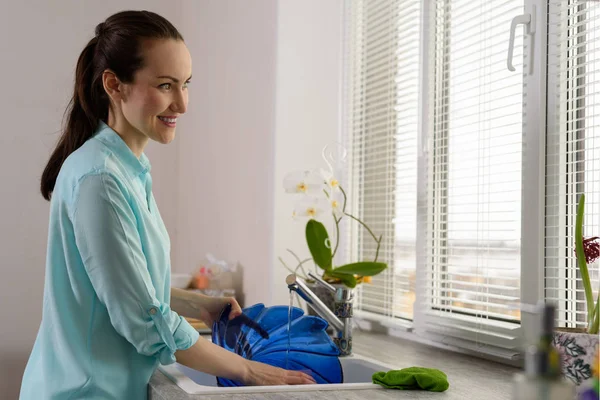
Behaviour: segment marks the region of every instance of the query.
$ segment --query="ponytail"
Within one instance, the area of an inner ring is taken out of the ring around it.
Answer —
[[[41,180],[41,193],[46,200],[50,200],[51,194],[54,189],[57,177],[62,165],[68,156],[84,144],[88,139],[92,137],[98,126],[100,120],[106,120],[108,112],[108,100],[103,90],[101,78],[95,71],[94,64],[94,56],[99,38],[95,37],[87,45],[82,52],[77,62],[74,93],[66,112],[68,117],[65,129],[43,172]]]

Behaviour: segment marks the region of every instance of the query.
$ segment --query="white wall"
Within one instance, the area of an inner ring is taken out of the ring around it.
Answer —
[[[276,258],[281,256],[288,265],[293,264],[294,259],[285,249],[291,249],[303,259],[310,257],[304,234],[306,221],[292,221],[291,216],[295,200],[292,195],[284,193],[282,184],[286,174],[293,171],[326,166],[321,155],[323,147],[337,140],[340,127],[339,98],[341,80],[342,40],[342,0],[304,0],[300,1],[280,1],[279,6],[278,29],[276,136],[275,146],[274,218],[273,222],[274,236],[273,257],[273,287],[270,300],[274,304],[289,304],[289,295],[284,279],[289,273]]]
[[[292,224],[288,217],[292,203],[282,194],[281,181],[286,172],[320,163],[320,148],[334,138],[338,129],[339,53],[341,0],[263,0],[250,3],[242,0],[182,0],[175,2],[141,0],[86,2],[74,0],[12,2],[0,15],[0,50],[2,57],[3,95],[0,99],[3,128],[0,137],[0,181],[3,187],[0,202],[0,305],[0,398],[16,399],[21,377],[40,323],[47,235],[48,205],[39,194],[39,177],[60,130],[63,113],[71,94],[75,63],[84,44],[91,38],[95,25],[112,13],[125,9],[148,9],[164,15],[180,29],[193,56],[193,78],[188,114],[182,119],[176,140],[169,146],[150,145],[147,152],[151,160],[155,195],[173,244],[173,271],[191,272],[207,251],[243,265],[246,303],[286,304],[283,269],[274,260],[288,248],[304,248],[303,226]]]
[[[341,0],[288,0],[246,3],[238,1],[203,2],[185,10],[184,30],[192,22],[199,33],[195,36],[186,35],[186,41],[194,57],[194,80],[189,114],[181,122],[186,134],[179,136],[178,172],[179,192],[177,228],[178,238],[175,270],[191,272],[208,251],[227,260],[238,261],[243,268],[245,304],[287,304],[286,271],[276,259],[286,255],[286,248],[298,249],[300,254],[308,254],[304,236],[304,225],[291,221],[292,199],[283,193],[282,182],[286,172],[324,165],[320,149],[336,139],[339,132],[339,101],[341,61]],[[209,54],[208,60],[197,56]]]
[[[179,136],[178,176],[179,189],[177,229],[180,239],[177,244],[177,270],[191,272],[209,251],[217,257],[237,262],[243,267],[246,304],[266,301],[270,279],[268,272],[270,260],[272,206],[272,183],[274,130],[277,2],[273,0],[255,2],[220,0],[221,1],[186,2],[184,26],[186,41],[193,57],[193,74],[189,113],[181,120],[185,133]]]

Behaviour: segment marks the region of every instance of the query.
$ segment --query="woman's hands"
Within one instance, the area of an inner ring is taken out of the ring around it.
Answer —
[[[171,309],[185,317],[199,319],[210,327],[219,317],[220,313],[227,304],[231,304],[231,311],[228,319],[232,319],[240,315],[242,311],[236,299],[232,297],[213,297],[204,295],[200,293],[185,290],[177,288],[171,288]]]
[[[248,360],[200,337],[194,345],[188,349],[176,351],[176,358],[178,363],[208,374],[241,382],[247,385],[281,385],[316,384],[315,380],[309,375],[299,371],[289,371],[266,364]]]
[[[231,311],[229,315],[229,320],[230,320],[242,314],[241,308],[235,298],[231,297],[214,297],[204,296],[204,298],[198,300],[199,304],[199,314],[197,318],[203,321],[207,326],[211,326],[219,317],[221,312],[227,304],[231,304]]]
[[[182,364],[194,369],[216,376],[220,376],[242,382],[247,385],[281,385],[316,384],[315,380],[309,375],[299,371],[292,371],[279,368],[266,364],[245,359],[236,354],[203,339],[199,338],[193,346],[186,350],[180,350],[176,352],[177,361]],[[231,304],[230,320],[242,314],[242,310],[234,297],[211,297],[196,292],[192,292],[176,288],[171,288],[171,309],[185,317],[200,319],[210,327],[219,317],[221,312],[227,304]]]
[[[247,362],[246,374],[242,379],[243,384],[255,386],[270,385],[291,385],[312,384],[316,384],[316,381],[309,375],[299,371],[293,371],[275,367],[262,363],[248,360],[244,360]]]

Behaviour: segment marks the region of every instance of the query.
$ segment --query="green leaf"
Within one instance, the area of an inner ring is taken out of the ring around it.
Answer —
[[[584,212],[585,196],[583,193],[580,198],[577,211],[575,235],[576,253],[577,262],[580,270],[587,304],[588,322],[588,329],[593,322],[594,316],[594,302],[591,283],[584,251],[583,242],[583,222]]]
[[[372,276],[376,275],[380,273],[387,268],[387,264],[380,262],[360,262],[348,264],[339,267],[334,269],[333,271],[338,274],[347,274],[365,276]]]
[[[326,271],[330,271],[332,267],[332,252],[329,243],[329,239],[327,231],[323,224],[315,220],[312,219],[308,221],[306,228],[306,240],[312,257],[317,265]]]
[[[355,277],[353,275],[345,274],[339,274],[335,272],[337,270],[332,270],[327,272],[327,275],[333,278],[336,278],[341,280],[343,284],[350,288],[352,288],[356,287],[357,282]]]

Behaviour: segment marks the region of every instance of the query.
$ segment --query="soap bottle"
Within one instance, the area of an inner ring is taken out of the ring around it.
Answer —
[[[561,356],[552,344],[554,326],[555,306],[551,304],[543,304],[539,306],[541,315],[541,330],[536,344],[528,347],[525,356],[525,372],[515,374],[513,385],[513,400],[568,400],[575,399],[575,385],[570,381],[564,378],[561,371]]]

